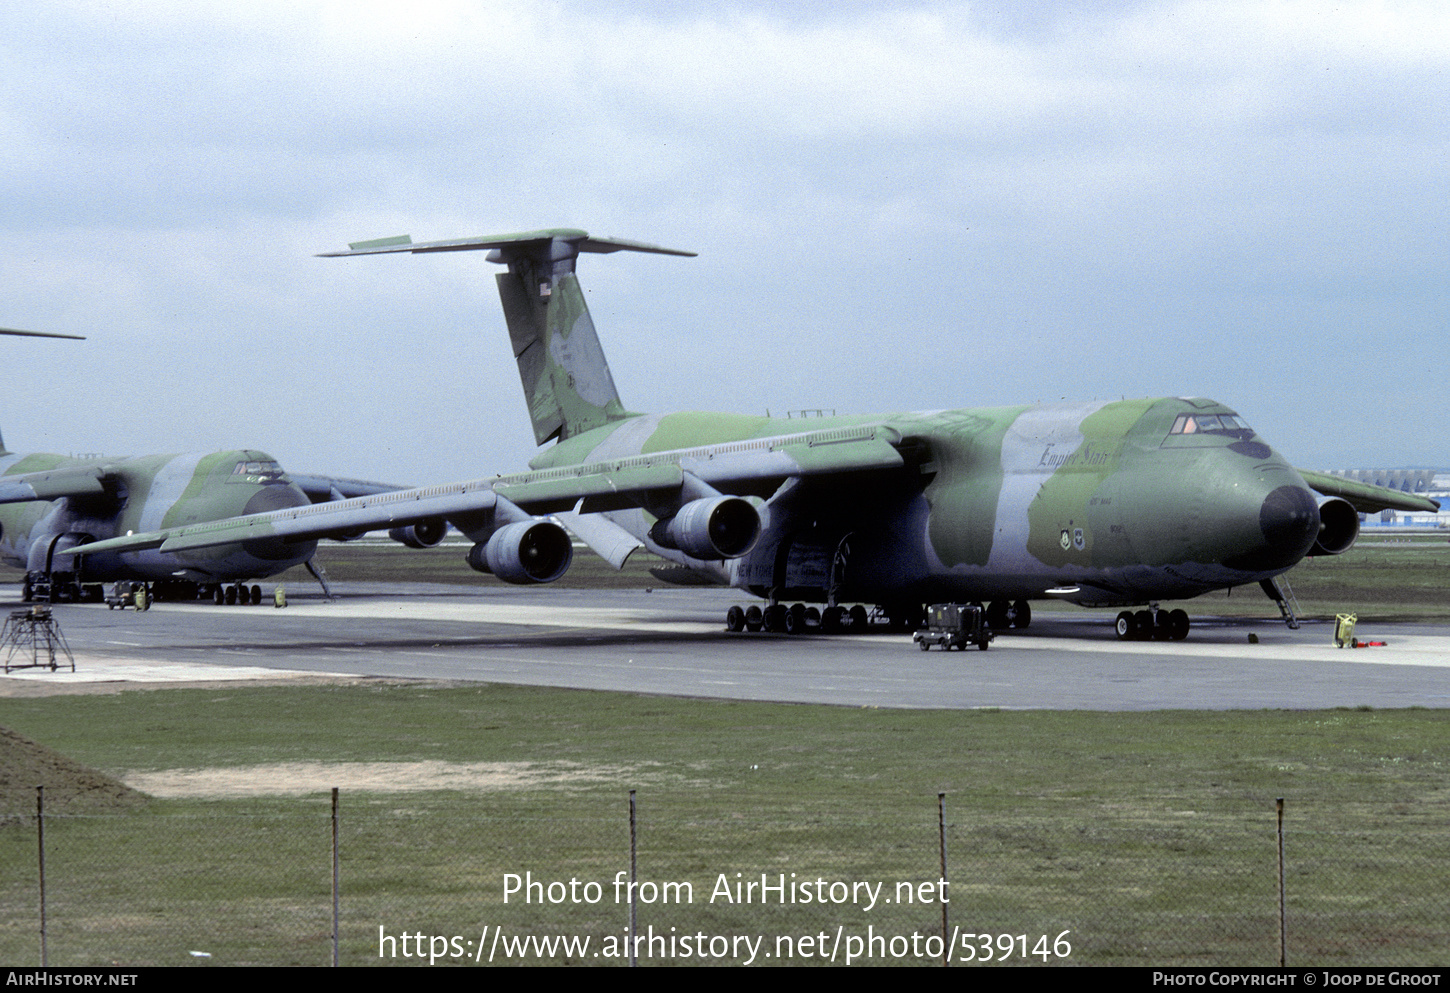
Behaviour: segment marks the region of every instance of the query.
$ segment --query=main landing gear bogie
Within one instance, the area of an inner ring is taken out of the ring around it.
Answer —
[[[921,605],[892,604],[872,610],[863,604],[849,606],[831,605],[823,608],[797,603],[792,605],[780,604],[733,606],[727,610],[725,627],[728,632],[745,632],[851,634],[865,634],[874,627],[899,633],[915,632],[925,621]],[[988,626],[995,630],[1027,627],[1031,619],[1031,608],[1026,600],[1012,601],[994,601],[986,610]]]
[[[732,606],[726,613],[726,630],[732,632],[761,632],[800,634],[809,632],[832,633],[865,633],[869,627],[869,613],[865,606],[858,604],[848,609],[842,606],[829,606],[823,608],[797,603],[792,605],[779,604],[753,605],[748,607]]]
[[[259,585],[248,586],[244,584],[238,584],[231,586],[216,586],[212,594],[213,602],[217,605],[260,605],[262,598],[262,591]]]
[[[1135,612],[1125,610],[1117,615],[1114,630],[1119,640],[1185,640],[1192,625],[1186,611],[1177,608],[1171,611],[1142,609]]]
[[[1013,602],[1003,601],[992,601],[986,608],[986,619],[988,626],[994,630],[1004,630],[1008,628],[1026,629],[1030,624],[1032,617],[1030,603],[1024,599]]]

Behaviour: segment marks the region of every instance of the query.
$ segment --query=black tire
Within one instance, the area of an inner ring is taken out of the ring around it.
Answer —
[[[744,630],[745,626],[745,610],[738,605],[734,605],[727,610],[725,625],[728,632],[739,632]]]
[[[769,632],[777,633],[785,630],[786,608],[778,603],[765,607],[763,613],[763,621],[764,629]]]
[[[760,607],[756,605],[752,605],[744,611],[744,621],[746,630],[750,632],[757,632],[762,629],[764,622],[763,613]]]
[[[995,630],[1001,630],[1010,626],[1011,622],[1009,616],[1011,608],[1007,601],[993,601],[988,608],[986,617],[988,626]]]
[[[820,618],[821,630],[825,633],[837,633],[843,628],[845,614],[845,610],[838,606],[832,606],[823,611]]]
[[[1018,600],[1013,605],[1013,611],[1015,615],[1013,619],[1013,627],[1017,629],[1025,629],[1030,625],[1032,614],[1030,604],[1027,600]]]
[[[864,633],[868,630],[869,622],[869,616],[867,610],[863,605],[857,604],[850,608],[848,614],[850,621],[850,630],[855,633]]]
[[[1137,624],[1133,613],[1129,611],[1121,611],[1117,617],[1115,623],[1115,632],[1119,640],[1125,641],[1134,639],[1137,629]]]
[[[1164,641],[1169,640],[1171,635],[1170,618],[1170,612],[1165,610],[1159,610],[1156,616],[1152,636],[1154,640]]]
[[[803,634],[806,630],[807,610],[803,604],[794,604],[785,612],[785,631],[790,634]]]

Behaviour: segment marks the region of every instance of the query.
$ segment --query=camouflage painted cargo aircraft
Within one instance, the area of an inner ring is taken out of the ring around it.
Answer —
[[[260,603],[261,587],[244,585],[246,580],[268,578],[298,564],[309,564],[317,542],[243,541],[197,549],[90,552],[91,542],[139,531],[214,520],[397,489],[390,486],[316,476],[287,476],[268,454],[251,450],[119,458],[78,458],[48,454],[13,454],[0,442],[0,561],[26,569],[23,599],[51,600],[95,599],[99,584],[117,581],[148,582],[156,598],[194,600],[201,596],[229,603]],[[441,539],[442,531],[424,538]]]
[[[318,476],[286,476],[272,457],[253,450],[111,459],[9,453],[0,438],[0,562],[27,569],[23,585],[23,599],[74,600],[93,596],[101,583],[117,581],[147,582],[161,599],[197,599],[199,595],[214,596],[217,602],[260,602],[260,587],[247,588],[242,581],[269,577],[310,559],[317,543],[250,542],[169,553],[144,552],[85,553],[83,546],[95,540],[152,528],[210,520],[400,489],[396,486]],[[442,539],[443,532],[424,529],[402,531],[394,536],[419,548]],[[79,336],[0,328],[0,335],[85,339]]]
[[[532,471],[201,525],[163,528],[98,544],[97,549],[184,549],[245,540],[306,541],[330,528],[433,525],[447,519],[475,541],[469,564],[513,583],[545,583],[560,577],[572,561],[570,531],[618,569],[633,550],[644,547],[703,581],[735,586],[765,600],[763,606],[730,609],[727,627],[792,631],[865,628],[870,604],[901,628],[917,623],[926,602],[985,601],[994,626],[1027,625],[1033,599],[1056,598],[1086,606],[1124,608],[1115,627],[1120,637],[1185,637],[1190,623],[1184,610],[1158,610],[1159,603],[1256,582],[1279,600],[1273,580],[1308,555],[1343,553],[1358,535],[1358,511],[1434,508],[1433,501],[1292,467],[1230,408],[1204,398],[1159,398],[1107,403],[1072,403],[801,420],[713,413],[638,414],[626,411],[616,391],[574,270],[579,253],[627,250],[678,255],[691,253],[562,229],[415,245],[406,237],[354,244],[336,255],[489,250],[489,260],[509,267],[496,277],[537,443],[554,443],[531,462]]]

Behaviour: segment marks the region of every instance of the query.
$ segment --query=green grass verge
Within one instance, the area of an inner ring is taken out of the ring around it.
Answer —
[[[1273,964],[1277,959],[1274,798],[1287,798],[1290,964],[1446,964],[1444,863],[1450,855],[1450,713],[1430,710],[1208,713],[896,711],[677,699],[518,687],[382,684],[328,687],[196,689],[0,701],[0,723],[86,763],[112,772],[305,761],[524,763],[563,774],[545,784],[494,790],[342,793],[343,962],[377,963],[379,933],[455,936],[470,955],[485,925],[519,935],[591,937],[585,963],[626,925],[611,882],[628,861],[627,790],[638,789],[640,879],[693,885],[693,902],[641,906],[640,928],[675,937],[761,935],[773,954],[777,936],[880,937],[872,962],[926,962],[900,950],[941,928],[939,904],[730,904],[708,899],[718,879],[853,882],[918,885],[938,878],[936,793],[947,792],[950,919],[965,932],[1013,935],[1013,963],[1036,963],[1037,938],[1070,930],[1071,964]],[[138,812],[54,819],[49,825],[52,963],[325,963],[328,958],[328,800],[323,797],[153,800]],[[0,830],[0,961],[36,961],[34,824],[21,821]],[[602,884],[599,902],[504,903],[504,874],[530,872],[536,880]],[[509,961],[578,960],[559,951]]]

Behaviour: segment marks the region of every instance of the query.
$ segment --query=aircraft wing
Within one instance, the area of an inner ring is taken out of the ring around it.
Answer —
[[[352,498],[398,491],[411,488],[404,486],[311,474],[287,472],[288,478],[302,490],[314,504],[340,501]]]
[[[589,515],[603,511],[636,508],[649,500],[678,500],[701,484],[733,493],[741,486],[771,489],[790,478],[869,470],[900,469],[905,463],[895,446],[902,439],[898,431],[880,424],[750,440],[695,449],[665,451],[432,487],[396,491],[108,539],[75,548],[72,553],[158,549],[164,552],[207,547],[264,538],[299,541],[479,514],[503,505],[534,515],[561,514],[577,535],[610,562],[622,561],[629,551],[627,536],[604,520],[592,521]]]
[[[71,550],[71,554],[154,549],[171,552],[267,538],[301,541],[391,527],[491,510],[497,502],[491,487],[494,480],[477,481],[397,491],[143,533],[122,536],[79,546]]]
[[[789,478],[876,469],[898,469],[905,463],[895,447],[902,439],[898,431],[880,424],[749,440],[694,449],[672,450],[499,477],[494,483],[494,491],[532,514],[552,514],[577,509],[581,515],[640,507],[639,497],[647,495],[666,501],[682,491],[687,477],[728,494],[765,485],[768,490]]]
[[[107,473],[105,466],[98,465],[68,466],[52,470],[5,476],[0,476],[0,503],[14,503],[57,500],[63,497],[84,496],[100,496],[106,493],[103,481]]]
[[[1351,503],[1359,513],[1373,514],[1387,509],[1436,513],[1440,506],[1439,501],[1397,490],[1365,483],[1328,473],[1299,469],[1299,473],[1308,485],[1321,495],[1339,497]]]

